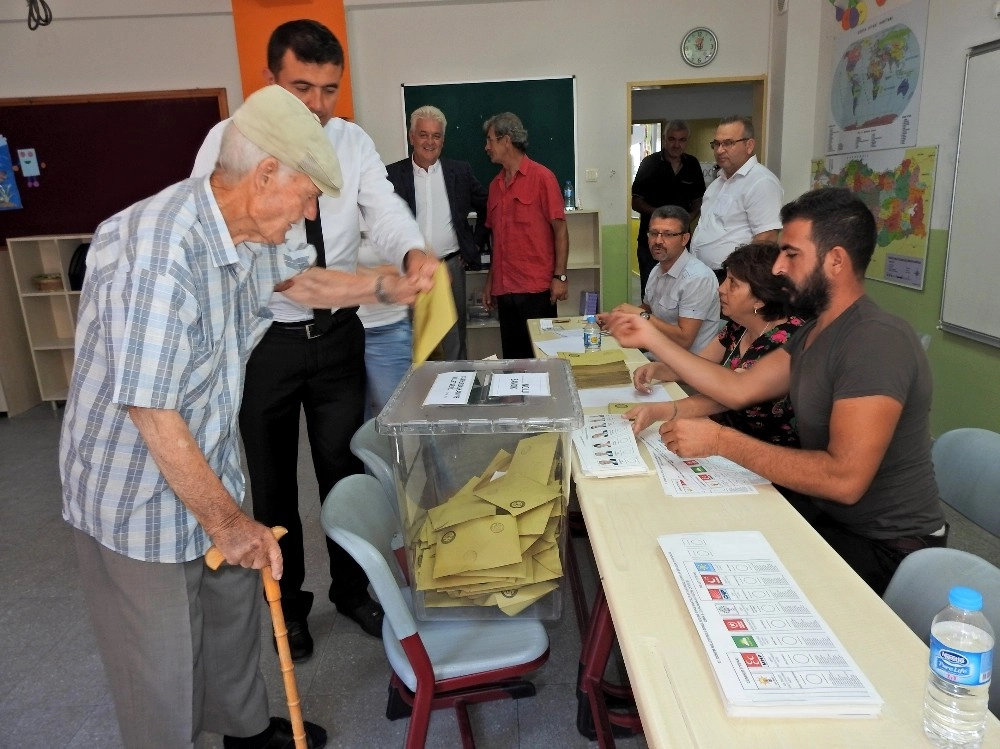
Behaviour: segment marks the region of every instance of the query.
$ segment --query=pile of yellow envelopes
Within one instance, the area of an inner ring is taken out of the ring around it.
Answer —
[[[603,351],[579,353],[565,352],[559,352],[558,357],[566,360],[570,363],[572,375],[578,390],[587,388],[608,387],[631,384],[632,380],[630,372],[624,360],[624,352],[620,349],[609,349]]]
[[[495,606],[512,617],[557,588],[562,572],[560,549],[566,499],[563,492],[560,433],[550,432],[520,439],[512,454],[502,449],[479,476],[471,477],[460,490],[444,502],[428,510],[411,543],[411,576],[418,591],[424,592],[424,607]]]

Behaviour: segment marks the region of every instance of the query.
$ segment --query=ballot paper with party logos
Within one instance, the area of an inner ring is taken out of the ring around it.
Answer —
[[[428,510],[414,535],[411,576],[416,589],[423,594],[424,608],[446,608],[466,606],[493,607],[512,617],[558,588],[558,581],[563,575],[560,550],[565,500],[557,475],[562,434],[547,432],[520,439],[512,453],[500,449],[479,476],[472,476],[447,500]]]
[[[667,560],[715,675],[727,714],[734,717],[874,717],[882,711],[883,699],[797,584],[762,533],[756,531],[674,533],[658,537],[658,543]]]
[[[665,493],[675,497],[704,497],[739,494],[758,494],[756,486],[771,483],[766,479],[722,456],[711,456],[695,458],[683,458],[670,451],[664,444],[655,426],[646,429],[638,437],[646,445]]]

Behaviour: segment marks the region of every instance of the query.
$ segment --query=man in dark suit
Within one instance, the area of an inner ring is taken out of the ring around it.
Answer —
[[[466,299],[465,268],[478,269],[480,265],[480,249],[487,232],[485,225],[487,192],[475,177],[468,162],[441,157],[447,120],[441,110],[432,106],[422,106],[411,114],[408,136],[412,149],[412,157],[387,165],[388,177],[396,192],[406,201],[416,218],[426,242],[447,265],[458,315],[458,322],[446,335],[442,342],[445,361],[467,359],[466,332]],[[475,229],[468,223],[469,212],[477,215]]]

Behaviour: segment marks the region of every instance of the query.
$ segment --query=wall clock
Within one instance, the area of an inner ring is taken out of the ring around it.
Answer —
[[[683,60],[689,65],[696,67],[704,67],[713,61],[718,51],[718,40],[714,32],[706,27],[696,27],[687,32],[683,38],[680,49]]]

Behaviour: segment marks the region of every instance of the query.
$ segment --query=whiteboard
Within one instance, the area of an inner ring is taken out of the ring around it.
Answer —
[[[996,155],[1000,121],[1000,96],[997,91],[1000,80],[1000,40],[970,48],[968,54],[949,236],[941,314],[941,326],[944,330],[995,346],[1000,347],[1000,176]]]

